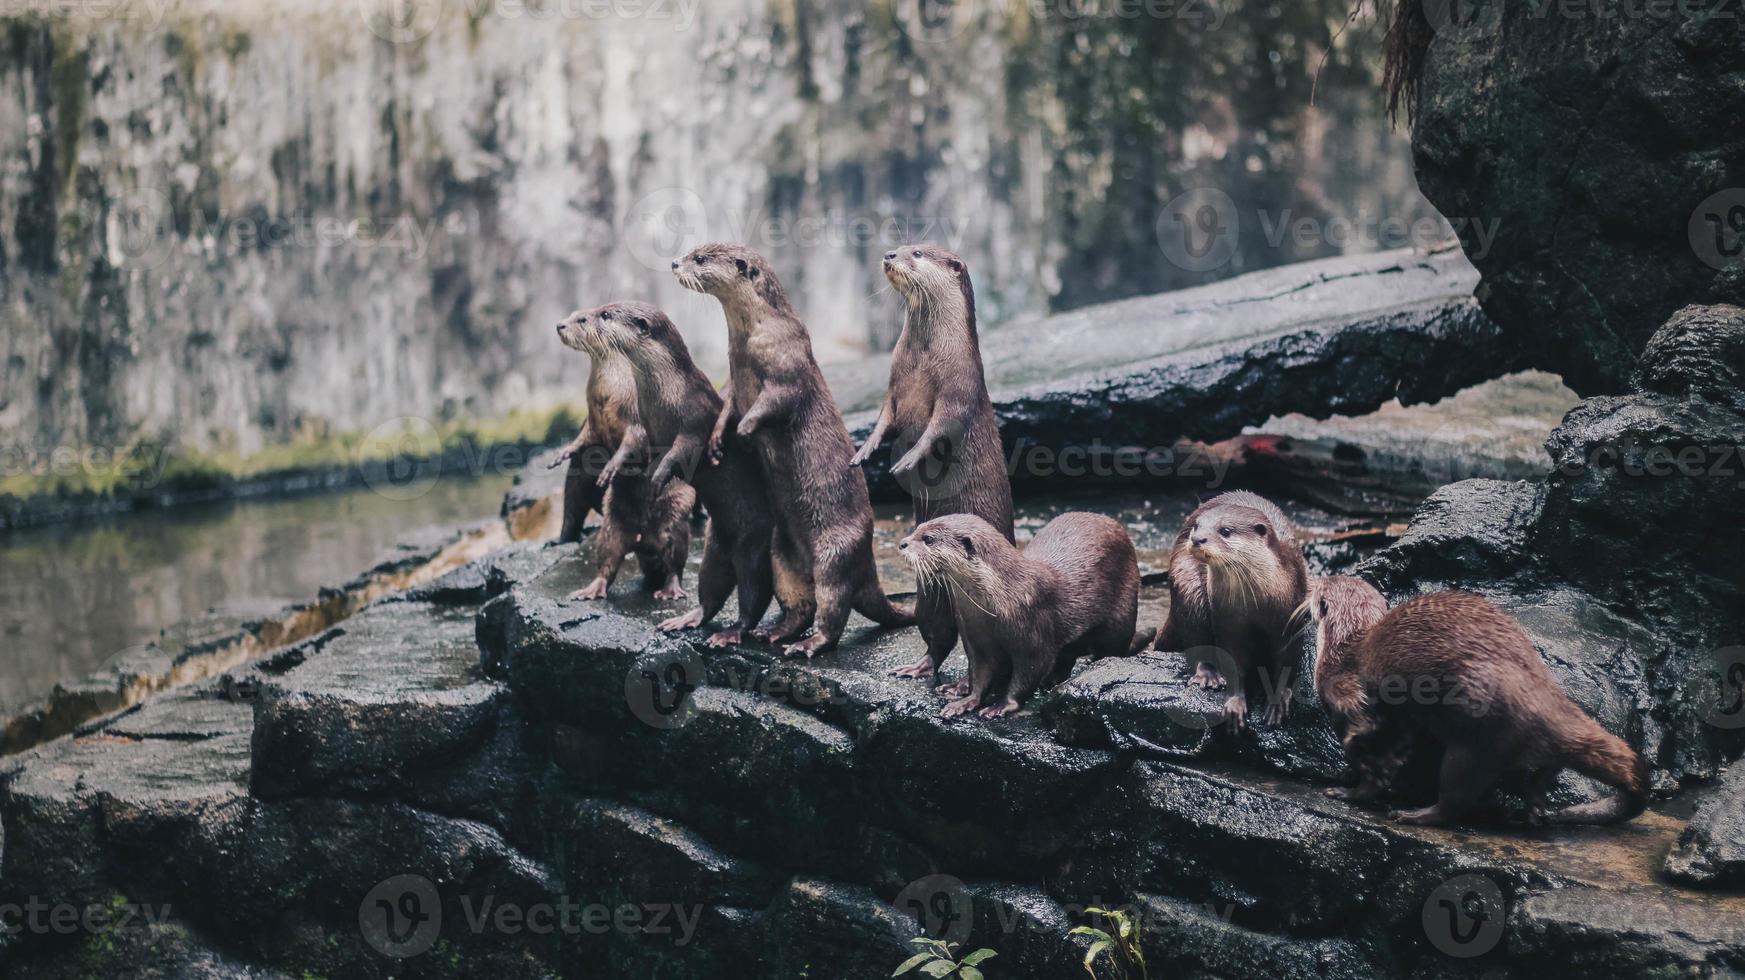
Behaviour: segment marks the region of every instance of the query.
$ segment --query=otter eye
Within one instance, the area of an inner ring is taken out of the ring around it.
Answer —
[[[930,534],[923,535],[922,540],[924,544],[931,545],[935,543],[935,538]]]
[[[1219,527],[1219,534],[1223,537],[1227,538],[1231,537],[1233,533],[1233,529],[1227,526]]]
[[[912,253],[914,258],[918,259],[923,257],[923,252],[917,250]]]
[[[694,262],[696,265],[701,266],[705,264],[705,260],[703,256],[699,255],[694,256]]]

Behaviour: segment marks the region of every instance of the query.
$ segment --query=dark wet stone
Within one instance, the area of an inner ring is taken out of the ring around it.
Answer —
[[[171,921],[165,924],[144,924],[142,908],[127,925],[105,929],[96,935],[74,937],[71,942],[10,957],[6,963],[6,975],[17,980],[88,980],[92,977],[124,976],[137,980],[301,980],[295,973],[249,964],[230,955],[174,919],[174,907],[169,908]]]
[[[1542,506],[1543,485],[1525,481],[1468,480],[1442,488],[1422,503],[1407,532],[1392,545],[1358,566],[1357,572],[1377,583],[1386,592],[1406,591],[1426,583],[1463,581],[1489,577],[1508,578],[1531,571],[1534,561],[1528,551],[1528,539]]]
[[[445,795],[446,809],[504,823],[511,799],[496,799],[481,790],[497,780],[481,778],[487,768],[471,757],[497,742],[500,727],[514,727],[506,718],[507,689],[481,676],[471,610],[412,603],[377,604],[352,618],[322,648],[282,672],[266,668],[258,673],[252,746],[254,762],[251,791],[264,799],[331,793],[386,793],[412,790],[429,779],[454,788],[443,775],[465,761],[476,784],[474,791]]]
[[[1745,888],[1745,764],[1735,763],[1716,784],[1701,795],[1696,811],[1666,859],[1666,872],[1675,879],[1692,885],[1736,889]]]
[[[1453,252],[1431,256],[1399,251],[1310,262],[1257,272],[1214,284],[1004,325],[980,337],[985,369],[1015,487],[1031,490],[1104,484],[1169,482],[1205,488],[1210,474],[1183,470],[1173,445],[1179,437],[1217,441],[1289,411],[1319,416],[1368,412],[1396,398],[1408,404],[1439,398],[1512,369],[1519,357],[1476,305],[1472,266]],[[833,373],[831,384],[857,442],[869,433],[888,377],[887,361],[875,360]],[[907,493],[888,475],[889,453],[879,452],[865,468],[876,498],[907,499]],[[1058,461],[1061,450],[1091,451],[1108,472],[1074,473]],[[1131,474],[1115,469],[1114,448],[1148,448],[1154,455]]]
[[[1531,352],[1534,365],[1560,373],[1575,391],[1590,395],[1625,391],[1646,343],[1667,318],[1690,303],[1745,303],[1745,271],[1727,226],[1745,183],[1745,160],[1738,151],[1736,119],[1745,118],[1745,92],[1713,82],[1745,71],[1745,22],[1704,5],[1671,4],[1622,17],[1609,5],[1576,5],[1552,15],[1530,4],[1488,3],[1463,9],[1430,45],[1412,137],[1417,184],[1441,213],[1461,225],[1463,245],[1483,275],[1485,311]],[[1481,242],[1476,226],[1495,239]]]
[[[1717,401],[1737,401],[1745,396],[1745,310],[1737,306],[1691,306],[1680,310],[1653,334],[1643,351],[1636,385],[1643,390],[1683,397],[1697,396]]]
[[[1595,976],[1676,976],[1737,977],[1745,950],[1745,922],[1736,903],[1710,904],[1649,893],[1606,893],[1583,887],[1529,893],[1511,905],[1506,943],[1509,954],[1529,970],[1535,968]]]
[[[1219,977],[1330,978],[1373,977],[1378,969],[1355,943],[1340,939],[1296,939],[1249,930],[1220,919],[1217,911],[1169,897],[1150,895],[1140,896],[1139,907],[1143,923],[1147,968],[1168,975],[1203,975]]]

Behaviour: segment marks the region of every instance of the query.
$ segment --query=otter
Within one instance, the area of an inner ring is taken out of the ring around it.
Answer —
[[[1610,823],[1631,819],[1646,809],[1650,772],[1641,756],[1593,720],[1564,693],[1517,622],[1489,600],[1465,592],[1438,592],[1411,599],[1391,610],[1375,587],[1355,577],[1317,579],[1305,604],[1317,631],[1316,690],[1329,709],[1361,778],[1356,788],[1329,790],[1334,797],[1357,801],[1375,800],[1385,793],[1407,757],[1398,744],[1418,734],[1442,746],[1439,793],[1433,806],[1390,813],[1391,818],[1409,824],[1440,825],[1457,821],[1475,807],[1506,771],[1530,772],[1532,820],[1559,823]],[[1545,813],[1544,798],[1566,767],[1619,789],[1612,798]]]
[[[676,277],[685,288],[716,297],[725,311],[729,334],[729,389],[710,439],[710,458],[722,458],[729,437],[751,442],[757,449],[778,517],[772,541],[777,563],[811,582],[816,605],[814,634],[783,647],[786,654],[812,656],[836,646],[852,608],[883,627],[913,625],[913,611],[893,605],[880,585],[872,550],[873,514],[865,478],[848,465],[855,449],[813,356],[809,334],[765,259],[744,245],[714,244],[699,247],[672,264]],[[781,645],[794,638],[806,627],[790,616],[768,638]]]
[[[562,344],[588,354],[593,364],[588,387],[588,415],[580,435],[559,454],[558,464],[593,445],[613,447],[612,455],[599,470],[594,483],[606,492],[599,506],[603,521],[595,537],[597,570],[595,578],[569,597],[583,601],[605,598],[626,555],[634,550],[647,582],[660,600],[685,598],[682,578],[690,540],[690,516],[697,500],[694,488],[678,480],[656,491],[647,477],[648,434],[641,421],[635,376],[629,361],[603,342],[590,325],[595,311],[577,311],[556,326]],[[566,513],[570,507],[566,484]]]
[[[948,591],[969,664],[969,691],[945,707],[941,715],[949,719],[980,708],[981,717],[998,718],[1014,712],[1044,682],[1062,679],[1082,654],[1095,659],[1129,654],[1134,636],[1140,580],[1135,548],[1124,526],[1105,515],[1076,512],[1063,514],[1046,524],[1021,551],[985,519],[969,514],[947,515],[921,524],[898,545],[920,579],[936,590]]]
[[[885,254],[882,266],[886,277],[906,300],[904,327],[893,352],[888,391],[873,431],[851,460],[851,465],[860,466],[893,434],[906,449],[890,469],[911,491],[916,525],[947,514],[966,513],[982,518],[1010,542],[1014,540],[1012,495],[998,428],[986,386],[977,333],[974,292],[966,265],[957,255],[936,247],[911,244]],[[918,586],[916,616],[927,650],[917,662],[892,671],[896,676],[932,678],[958,641],[958,634],[949,591],[924,582]],[[967,680],[946,689],[961,695],[969,689]]]
[[[1289,630],[1307,590],[1308,572],[1293,523],[1271,501],[1250,492],[1234,491],[1211,498],[1190,514],[1176,537],[1169,563],[1170,607],[1154,649],[1202,654],[1190,683],[1211,690],[1231,688],[1225,707],[1225,722],[1233,734],[1244,726],[1248,707],[1246,687],[1251,675],[1258,675],[1268,693],[1267,724],[1279,724],[1286,714],[1293,691],[1286,649],[1297,634]]]
[[[585,326],[605,345],[627,360],[633,369],[641,420],[659,456],[649,480],[661,488],[680,475],[695,488],[709,519],[697,585],[699,608],[661,622],[658,628],[666,632],[707,626],[721,610],[730,594],[738,593],[737,624],[713,633],[706,642],[716,648],[743,642],[747,634],[756,631],[774,593],[789,614],[810,619],[810,586],[788,570],[778,575],[772,568],[771,549],[774,515],[755,449],[746,441],[727,445],[720,459],[703,466],[703,454],[721,407],[721,399],[694,361],[678,329],[664,312],[647,303],[612,303],[591,312]]]

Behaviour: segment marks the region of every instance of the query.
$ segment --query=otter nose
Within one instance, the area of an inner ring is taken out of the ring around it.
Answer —
[[[563,331],[565,324],[561,322],[556,325],[556,332],[561,335]]]
[[[911,537],[905,537],[900,541],[898,546],[900,551],[907,551],[910,546],[912,539]]]
[[[897,257],[898,252],[894,251],[887,252],[884,256],[884,261],[888,263],[890,262],[894,262]]]
[[[677,271],[680,267],[681,264],[679,260],[676,259],[672,261],[671,266],[674,271]]]
[[[1207,543],[1208,538],[1201,536],[1192,536],[1191,539],[1192,544],[1197,547],[1202,547]]]

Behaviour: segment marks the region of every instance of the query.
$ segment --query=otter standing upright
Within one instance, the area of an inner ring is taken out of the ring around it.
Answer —
[[[708,644],[719,647],[739,642],[759,624],[779,580],[784,588],[778,596],[784,609],[809,619],[811,599],[803,583],[793,592],[796,575],[773,577],[770,544],[775,519],[754,446],[741,442],[727,446],[721,459],[705,466],[702,458],[722,400],[695,364],[678,330],[661,310],[643,303],[614,303],[585,314],[583,326],[596,340],[625,357],[634,369],[641,420],[657,453],[665,449],[650,478],[653,486],[664,489],[677,473],[694,486],[710,518],[697,584],[700,608],[660,623],[663,632],[704,626],[720,611],[729,595],[737,592],[739,622],[710,636]]]
[[[1231,688],[1225,707],[1225,720],[1232,732],[1243,728],[1248,708],[1246,686],[1251,674],[1257,674],[1268,692],[1267,723],[1282,722],[1293,691],[1285,649],[1292,638],[1289,627],[1306,594],[1308,573],[1293,523],[1269,500],[1247,491],[1233,491],[1204,502],[1187,518],[1176,539],[1169,563],[1170,608],[1155,645],[1158,650],[1196,652],[1199,657],[1192,684],[1209,689]]]
[[[568,347],[588,354],[593,364],[588,389],[588,415],[581,434],[562,452],[554,466],[593,445],[608,447],[614,451],[600,471],[595,484],[606,491],[600,507],[603,522],[594,540],[598,570],[594,580],[571,596],[580,600],[605,598],[624,558],[634,549],[645,577],[659,599],[683,598],[682,577],[690,539],[689,516],[696,503],[696,492],[687,484],[676,481],[658,490],[650,484],[646,468],[649,445],[646,431],[641,424],[635,374],[625,356],[599,341],[598,334],[586,327],[590,313],[579,310],[557,326],[558,337]]]
[[[851,609],[884,626],[912,625],[913,612],[893,605],[880,586],[872,550],[873,514],[865,479],[848,464],[855,450],[812,353],[809,334],[764,258],[744,245],[703,245],[672,265],[684,287],[716,297],[723,307],[729,330],[730,385],[711,439],[710,455],[719,457],[728,438],[755,440],[778,513],[773,541],[778,567],[795,568],[812,581],[816,602],[816,633],[787,647],[787,653],[813,655],[837,644]],[[774,641],[790,640],[805,626],[784,621]]]
[[[1333,714],[1344,744],[1362,778],[1357,788],[1329,793],[1350,800],[1373,800],[1387,791],[1406,758],[1399,745],[1415,733],[1429,736],[1442,746],[1439,797],[1433,806],[1391,814],[1401,822],[1436,825],[1456,821],[1473,809],[1506,771],[1531,772],[1532,818],[1557,823],[1611,823],[1632,818],[1645,809],[1649,787],[1649,770],[1640,755],[1593,720],[1564,693],[1523,630],[1512,617],[1481,596],[1441,591],[1408,600],[1390,611],[1380,593],[1360,578],[1338,577],[1317,580],[1306,603],[1317,628],[1316,689]],[[1544,813],[1544,798],[1566,767],[1619,789],[1618,796]]]
[[[1012,496],[997,424],[986,386],[977,333],[973,287],[965,263],[951,252],[929,246],[905,246],[884,256],[883,271],[907,302],[904,326],[893,353],[888,393],[873,431],[851,461],[861,465],[892,434],[903,451],[890,470],[912,494],[916,524],[954,513],[977,515],[1009,542],[1014,540]],[[923,658],[894,672],[899,676],[932,677],[959,640],[950,590],[931,580],[918,583],[917,620],[927,646]],[[952,689],[967,692],[968,680]]]

